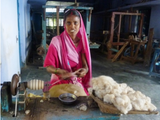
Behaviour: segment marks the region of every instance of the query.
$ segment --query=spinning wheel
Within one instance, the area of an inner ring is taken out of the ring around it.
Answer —
[[[17,93],[17,89],[19,81],[19,76],[16,74],[14,74],[12,78],[11,85],[10,90],[11,88],[11,93],[12,95],[16,95]]]

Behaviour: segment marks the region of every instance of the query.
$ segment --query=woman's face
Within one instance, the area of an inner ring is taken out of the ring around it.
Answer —
[[[76,39],[75,38],[79,30],[80,26],[80,18],[77,16],[74,15],[70,15],[66,18],[65,23],[65,27],[67,32],[72,39]]]

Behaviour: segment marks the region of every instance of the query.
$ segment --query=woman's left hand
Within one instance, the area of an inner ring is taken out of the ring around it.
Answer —
[[[87,74],[88,70],[89,69],[83,68],[81,68],[77,70],[73,73],[78,77],[83,77]]]

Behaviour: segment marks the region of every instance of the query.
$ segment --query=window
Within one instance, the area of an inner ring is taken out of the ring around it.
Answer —
[[[46,18],[46,26],[54,27],[57,26],[56,18],[52,19],[53,18]],[[63,26],[63,18],[60,18],[59,21],[59,26]]]

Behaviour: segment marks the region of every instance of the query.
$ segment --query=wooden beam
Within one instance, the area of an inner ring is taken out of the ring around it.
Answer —
[[[54,23],[54,15],[53,13],[52,17],[53,25]],[[55,33],[54,29],[54,25],[53,28],[52,33],[54,34]]]
[[[86,7],[72,6],[59,6],[59,8],[73,9],[78,9],[83,10],[81,9],[85,10],[89,10],[94,8],[92,7]],[[42,6],[42,8],[57,8],[57,6],[53,5],[46,5]]]
[[[119,22],[118,31],[118,35],[117,33],[118,40],[117,40],[119,43],[120,39],[120,35],[121,27],[121,23],[122,15],[120,15],[119,18]],[[118,51],[119,50],[119,46],[117,46]]]
[[[131,13],[119,12],[113,12],[114,15],[143,15],[140,13]]]
[[[152,49],[153,37],[154,33],[154,29],[152,27],[149,31],[149,37],[148,41],[147,46],[144,57],[144,64],[145,66],[149,66],[150,64],[151,57]]]
[[[114,30],[115,16],[114,12],[112,12],[111,23],[110,34],[110,38],[107,44],[108,54],[107,53],[107,58],[110,59],[112,55],[112,51],[109,49],[112,48],[112,44],[111,44],[113,40]]]
[[[56,20],[57,24],[57,35],[61,34],[59,32],[59,7],[57,5],[57,20],[56,18],[57,22]]]
[[[91,20],[92,9],[90,9],[90,12],[88,18],[89,23]]]
[[[142,34],[143,24],[144,14],[141,14],[140,24],[139,28],[139,32],[138,37],[141,38]]]
[[[125,42],[113,42],[111,43],[113,46],[117,46],[124,45]]]
[[[131,32],[132,19],[132,16],[129,16],[129,22],[128,31]]]
[[[125,43],[119,51],[118,53],[117,51],[117,53],[112,60],[112,62],[116,61],[117,59],[121,54],[124,50],[125,48],[129,43],[129,41],[125,42]]]
[[[110,36],[110,37],[109,41],[112,42],[113,41],[114,29],[115,18],[115,14],[113,13],[112,12],[111,23]]]

